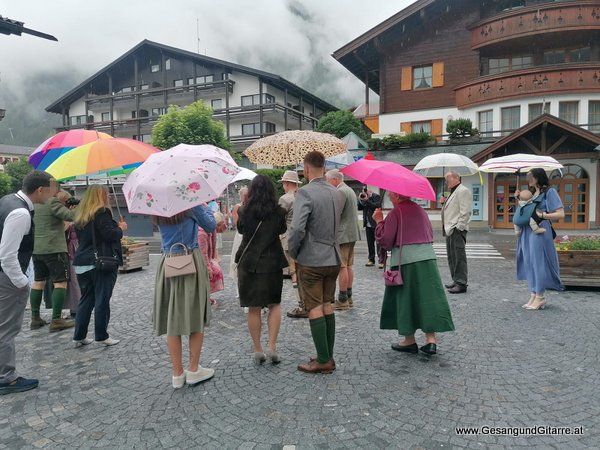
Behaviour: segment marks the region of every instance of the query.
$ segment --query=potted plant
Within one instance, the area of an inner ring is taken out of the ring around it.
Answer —
[[[476,142],[480,140],[480,136],[477,128],[473,128],[471,120],[469,119],[459,118],[461,119],[448,120],[446,127],[446,131],[450,137],[450,141],[458,141],[463,142],[467,141],[472,142]]]
[[[579,286],[600,287],[600,235],[590,235],[586,236],[566,236],[555,239],[555,246],[557,250],[562,281],[567,286]]]

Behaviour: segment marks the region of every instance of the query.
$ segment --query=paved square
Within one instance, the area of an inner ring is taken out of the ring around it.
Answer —
[[[457,448],[596,448],[600,447],[599,336],[600,296],[598,291],[571,291],[548,294],[548,309],[539,312],[525,311],[520,306],[528,298],[524,283],[514,281],[514,236],[471,232],[469,243],[493,246],[504,258],[469,258],[470,281],[468,294],[449,297],[457,331],[439,335],[439,356],[432,357],[398,354],[389,345],[398,339],[394,332],[379,330],[379,311],[383,290],[380,269],[363,267],[367,255],[364,241],[357,245],[354,310],[337,313],[336,357],[337,371],[330,375],[309,375],[296,371],[296,365],[314,354],[307,320],[283,319],[279,345],[283,363],[277,366],[254,367],[244,313],[236,303],[229,278],[225,292],[215,297],[219,300],[205,338],[202,364],[216,369],[215,379],[201,385],[174,391],[170,385],[170,365],[164,339],[152,336],[150,320],[156,256],[147,270],[120,275],[112,301],[111,336],[123,340],[116,347],[104,348],[94,344],[78,349],[71,348],[72,332],[48,333],[47,328],[30,332],[28,316],[17,341],[19,374],[40,378],[40,388],[24,393],[0,397],[0,449],[37,448],[230,448],[253,449],[358,448],[446,449]],[[527,437],[457,436],[455,426],[584,426],[584,436],[531,436]],[[284,282],[284,312],[293,307],[295,294],[289,281]],[[446,258],[438,258],[443,280],[448,281]],[[224,253],[230,253],[227,238]],[[230,259],[223,257],[224,268]]]

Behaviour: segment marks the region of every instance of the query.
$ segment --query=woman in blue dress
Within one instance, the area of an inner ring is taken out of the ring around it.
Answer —
[[[558,257],[553,240],[551,221],[564,218],[564,208],[557,191],[549,186],[549,180],[545,170],[536,167],[527,174],[527,180],[534,199],[538,200],[539,204],[533,215],[542,220],[538,225],[546,231],[541,234],[535,234],[530,227],[523,227],[517,243],[517,280],[527,280],[530,296],[529,301],[522,307],[528,310],[537,310],[544,309],[546,304],[544,294],[546,289],[559,290],[563,288],[560,278]]]

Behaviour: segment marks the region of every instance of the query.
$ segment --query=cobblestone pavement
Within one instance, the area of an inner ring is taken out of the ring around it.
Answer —
[[[307,320],[283,319],[279,345],[283,362],[278,366],[253,366],[244,312],[235,303],[231,282],[227,280],[226,291],[216,296],[219,301],[206,335],[202,364],[216,369],[215,378],[203,384],[174,391],[170,386],[170,366],[164,339],[152,335],[150,321],[156,256],[149,269],[119,276],[112,303],[111,336],[123,340],[119,345],[105,349],[95,344],[77,349],[71,348],[71,332],[50,333],[45,329],[30,332],[28,317],[17,340],[19,370],[22,375],[39,377],[40,388],[24,393],[0,397],[0,449],[35,448],[238,448],[242,449],[367,448],[440,449],[463,448],[599,448],[600,440],[599,348],[597,344],[600,303],[598,292],[581,290],[549,295],[547,309],[536,313],[519,308],[528,295],[523,283],[514,281],[514,236],[470,233],[470,243],[492,244],[507,259],[469,259],[470,281],[468,294],[449,297],[457,332],[439,335],[439,354],[435,357],[399,354],[389,348],[398,338],[394,332],[379,330],[378,325],[383,286],[378,268],[365,268],[366,252],[364,241],[357,246],[354,310],[337,313],[336,359],[337,371],[330,375],[311,375],[298,372],[295,367],[314,353]],[[584,426],[584,436],[457,436],[455,426],[498,426]],[[284,312],[293,307],[295,293],[288,280],[284,285]],[[446,258],[438,259],[444,281],[449,281]]]

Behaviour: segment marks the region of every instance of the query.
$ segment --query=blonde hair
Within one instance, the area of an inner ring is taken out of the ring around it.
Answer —
[[[220,212],[214,212],[213,215],[215,219],[215,221],[217,225],[223,223],[225,223],[225,216]]]
[[[82,229],[91,221],[99,210],[108,207],[108,190],[105,186],[95,185],[89,187],[84,194],[80,203],[75,211],[74,223],[77,228]]]
[[[56,197],[60,202],[64,204],[68,199],[72,197],[72,196],[69,192],[62,189],[60,189],[56,195]]]

